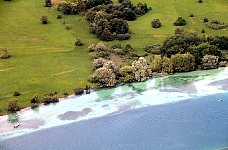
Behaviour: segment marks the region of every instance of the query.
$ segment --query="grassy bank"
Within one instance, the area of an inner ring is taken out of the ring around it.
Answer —
[[[59,20],[55,17],[60,13],[54,8],[47,8],[43,7],[43,0],[13,0],[10,2],[0,1],[0,48],[6,48],[15,56],[6,60],[0,60],[0,114],[6,113],[8,99],[12,97],[14,91],[18,91],[22,94],[19,98],[19,106],[24,107],[29,106],[31,98],[36,94],[43,96],[44,94],[56,91],[61,94],[65,91],[71,93],[73,88],[77,85],[85,87],[88,83],[88,78],[92,72],[91,68],[92,64],[88,54],[87,48],[89,44],[99,42],[95,35],[90,34],[88,24],[83,17],[77,16],[63,16],[64,18]],[[116,43],[125,44],[131,44],[135,51],[139,54],[144,54],[143,48],[146,44],[161,43],[167,37],[174,33],[175,28],[172,23],[180,16],[184,17],[188,24],[183,28],[190,31],[199,32],[204,28],[207,35],[228,35],[228,30],[213,30],[206,27],[203,23],[203,18],[208,16],[208,19],[217,19],[228,23],[228,3],[224,0],[208,0],[200,4],[195,1],[184,0],[172,0],[168,1],[162,0],[158,1],[152,0],[133,0],[134,3],[139,2],[146,3],[152,7],[152,11],[132,22],[129,22],[130,29],[133,37],[127,41],[117,41],[109,42],[108,44]],[[163,26],[158,29],[151,28],[150,22],[155,18],[159,18]],[[74,41],[79,36],[85,44],[83,47],[74,47]],[[39,18],[43,15],[47,15],[50,21],[48,25],[42,25]],[[69,31],[67,31],[63,22],[71,24],[74,27]],[[192,18],[188,17],[191,13],[196,16]]]

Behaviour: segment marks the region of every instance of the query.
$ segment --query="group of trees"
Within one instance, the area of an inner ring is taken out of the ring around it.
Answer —
[[[132,4],[131,1],[125,0],[119,0],[119,2],[118,3],[114,3],[110,0],[89,0],[81,1],[83,0],[78,0],[71,3],[63,2],[59,4],[58,9],[67,15],[72,14],[82,14],[86,16],[86,18],[90,23],[90,32],[97,35],[97,37],[104,41],[111,41],[115,39],[120,40],[126,40],[130,38],[129,27],[127,21],[133,21],[139,16],[143,15],[149,11],[149,9],[146,4],[139,3],[135,5]]]
[[[166,56],[169,57],[170,57],[175,54],[183,54],[188,53],[192,54],[195,58],[195,61],[197,65],[200,65],[201,63],[201,59],[206,55],[212,55],[220,57],[222,56],[222,54],[220,50],[224,50],[228,49],[228,41],[227,43],[228,37],[222,36],[221,37],[215,36],[216,37],[211,36],[207,37],[203,36],[200,36],[196,34],[181,34],[179,35],[175,35],[165,40],[161,49],[161,53]]]

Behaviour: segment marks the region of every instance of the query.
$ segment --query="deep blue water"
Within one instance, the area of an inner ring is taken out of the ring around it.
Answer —
[[[6,140],[0,142],[0,150],[211,150],[224,147],[228,147],[228,93],[222,93],[188,100],[175,103],[161,105],[143,108],[135,110],[130,110],[123,113],[110,115],[85,121],[78,122],[62,126],[46,129]],[[223,99],[223,101],[218,100]]]

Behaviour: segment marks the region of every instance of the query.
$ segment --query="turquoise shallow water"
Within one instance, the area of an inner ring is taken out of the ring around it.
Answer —
[[[227,80],[228,76],[228,69],[222,69],[179,74],[162,78],[153,79],[142,83],[135,83],[111,89],[106,89],[95,92],[89,95],[85,95],[80,97],[69,97],[68,100],[64,100],[57,104],[43,107],[36,111],[27,109],[20,112],[17,117],[13,116],[10,117],[6,116],[0,117],[0,150],[52,149],[71,150],[76,149],[93,149],[98,150],[107,149],[143,149],[207,149],[215,149],[228,146],[228,84]],[[18,129],[13,129],[11,122],[18,120],[21,124]]]

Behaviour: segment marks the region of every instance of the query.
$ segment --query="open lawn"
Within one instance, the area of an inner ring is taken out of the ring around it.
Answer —
[[[6,48],[13,54],[12,58],[5,60],[0,60],[0,114],[6,113],[8,99],[12,97],[14,91],[18,91],[22,94],[19,98],[19,103],[21,107],[25,107],[29,105],[30,101],[34,94],[42,96],[47,93],[56,91],[61,94],[65,91],[72,93],[72,89],[76,86],[84,86],[89,83],[88,78],[91,73],[92,62],[89,57],[87,50],[88,44],[100,42],[95,35],[90,34],[88,22],[83,17],[77,16],[65,16],[61,19],[55,19],[60,12],[56,11],[56,7],[48,8],[43,7],[43,0],[13,0],[9,2],[1,0],[0,3],[0,49]],[[108,44],[116,43],[125,44],[131,44],[135,51],[139,54],[144,54],[143,48],[146,44],[161,43],[167,37],[173,34],[176,27],[173,26],[173,22],[180,16],[184,17],[188,24],[183,28],[186,30],[200,33],[202,29],[205,29],[207,35],[228,35],[228,30],[213,30],[206,27],[203,23],[203,18],[206,17],[210,20],[215,19],[228,23],[228,4],[227,0],[206,0],[202,3],[197,3],[196,0],[149,0],[133,0],[133,3],[141,2],[147,4],[152,7],[152,11],[145,15],[140,17],[135,21],[129,22],[132,38],[127,41],[117,41],[109,42]],[[163,26],[158,29],[151,28],[151,21],[156,18],[159,18]],[[39,18],[43,15],[47,15],[50,21],[48,25],[42,25]],[[85,44],[83,47],[75,47],[74,42],[79,36]],[[70,31],[67,31],[63,22],[74,26]],[[191,18],[188,16],[192,13],[195,17]]]

